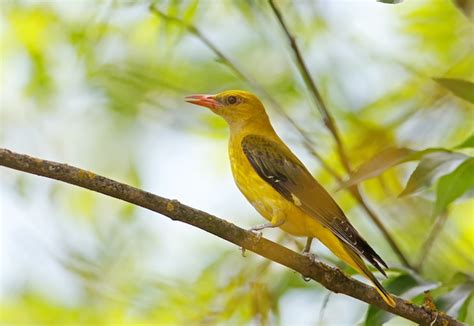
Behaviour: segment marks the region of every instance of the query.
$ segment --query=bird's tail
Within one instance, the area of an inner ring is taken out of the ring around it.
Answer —
[[[350,247],[345,245],[347,253],[348,253],[355,265],[351,264],[355,268],[362,274],[368,278],[372,283],[379,294],[382,298],[389,306],[394,307],[396,306],[396,302],[390,294],[381,284],[373,274],[367,267],[363,261]]]

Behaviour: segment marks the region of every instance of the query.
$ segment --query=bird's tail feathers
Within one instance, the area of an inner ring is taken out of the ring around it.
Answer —
[[[370,263],[383,275],[387,278],[387,276],[383,268],[383,267],[388,268],[387,264],[383,261],[383,260],[365,240],[361,237],[358,240],[358,241],[360,248],[358,247],[359,254],[363,256]],[[359,250],[362,249],[364,250]]]
[[[382,285],[373,274],[367,267],[363,261],[350,247],[346,246],[346,250],[349,255],[357,266],[352,266],[355,268],[362,274],[370,280],[381,297],[389,306],[394,307],[396,306],[396,302],[391,295]]]

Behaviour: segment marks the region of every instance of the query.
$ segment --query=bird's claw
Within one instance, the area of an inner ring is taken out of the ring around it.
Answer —
[[[262,237],[263,233],[259,231],[261,229],[257,227],[253,227],[247,230],[247,231],[251,232],[257,237],[257,241],[259,241]],[[246,251],[247,250],[243,247],[240,247],[241,252],[242,256],[242,257],[246,257],[245,253]]]
[[[251,232],[257,237],[257,241],[261,239],[263,234],[260,230],[259,228],[251,228],[247,230]]]
[[[303,256],[307,257],[310,261],[310,266],[314,265],[314,264],[316,261],[316,255],[308,251],[304,250],[302,253]],[[305,282],[307,282],[311,281],[312,278],[308,276],[306,276],[302,274],[302,277]]]
[[[310,260],[312,266],[316,261],[316,257],[318,257],[314,254],[310,252],[303,251],[302,254],[302,255],[306,257]]]

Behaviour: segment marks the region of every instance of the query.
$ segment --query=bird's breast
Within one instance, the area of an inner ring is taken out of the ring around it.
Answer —
[[[284,215],[287,221],[280,228],[293,235],[306,235],[306,229],[302,212],[292,203],[284,198],[269,184],[260,177],[251,165],[248,159],[242,149],[240,141],[232,138],[229,144],[229,155],[233,176],[236,184],[241,192],[257,211],[266,219],[270,221],[276,212]],[[291,222],[297,218],[297,223]]]
[[[257,210],[261,214],[270,221],[272,212],[275,202],[282,200],[273,194],[275,193],[279,196],[273,188],[263,180],[260,177],[253,168],[241,148],[240,144],[232,144],[229,147],[229,153],[232,172],[236,184],[240,190],[247,199]]]

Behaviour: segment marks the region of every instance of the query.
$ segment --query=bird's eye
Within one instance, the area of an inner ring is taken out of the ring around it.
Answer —
[[[235,104],[237,101],[237,97],[235,96],[229,96],[227,99],[228,104]]]

